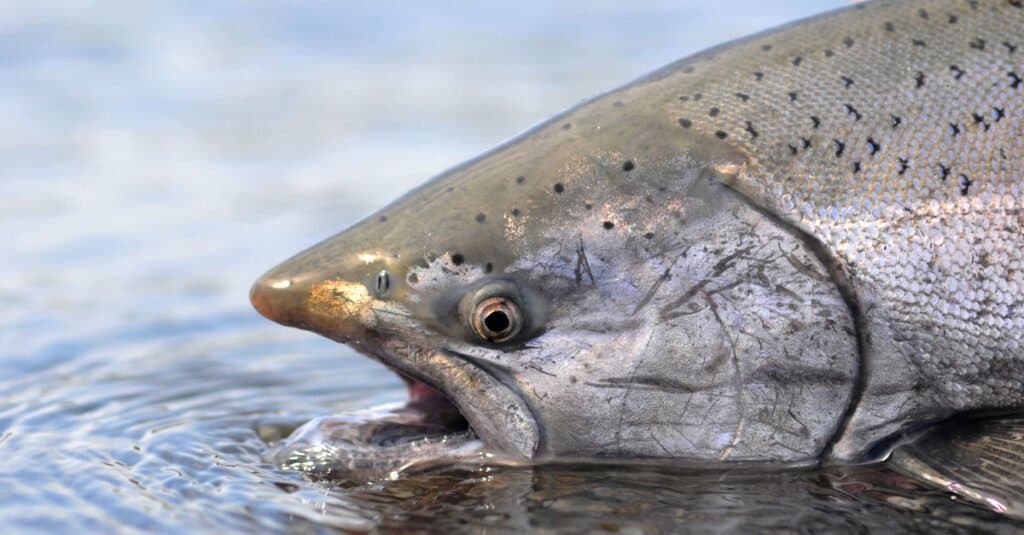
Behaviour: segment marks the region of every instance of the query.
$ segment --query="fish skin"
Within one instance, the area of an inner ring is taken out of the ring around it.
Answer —
[[[772,30],[681,60],[620,89],[581,104],[482,156],[442,174],[361,223],[281,264],[254,284],[252,302],[267,317],[343,341],[448,394],[489,446],[522,457],[659,457],[796,462],[862,460],[876,443],[910,426],[975,409],[1020,409],[1024,403],[1024,313],[1024,211],[1022,205],[1024,142],[1024,8],[1016,0],[872,1]],[[458,302],[500,283],[523,302],[531,324],[518,343],[500,348],[472,339]],[[394,283],[385,295],[374,295],[375,278],[384,269]]]

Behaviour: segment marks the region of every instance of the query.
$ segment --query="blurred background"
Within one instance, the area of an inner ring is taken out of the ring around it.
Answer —
[[[0,303],[1,370],[37,369],[72,354],[57,355],[43,347],[59,338],[68,344],[160,318],[185,320],[208,316],[211,306],[247,313],[246,292],[250,281],[273,264],[344,227],[432,175],[486,149],[579,100],[618,85],[696,50],[844,3],[840,0],[706,2],[681,0],[525,2],[520,3],[273,1],[99,2],[68,0],[59,2],[6,1],[0,10]]]
[[[247,288],[257,276],[288,256],[342,229],[434,174],[465,160],[568,106],[706,47],[844,4],[844,0],[720,1],[683,0],[462,2],[216,1],[6,1],[0,3],[0,524],[54,528],[125,526],[154,529],[242,522],[260,495],[266,515],[306,510],[306,504],[327,499],[314,490],[297,505],[282,505],[279,489],[260,490],[268,479],[290,478],[259,465],[262,448],[252,429],[266,414],[305,417],[404,397],[399,381],[382,368],[342,346],[262,320],[248,305]]]

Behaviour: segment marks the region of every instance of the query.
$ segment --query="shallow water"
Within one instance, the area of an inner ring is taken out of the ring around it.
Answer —
[[[394,6],[316,2],[120,2],[6,2],[0,13],[0,349],[0,525],[6,531],[299,531],[460,528],[488,532],[531,527],[565,531],[718,531],[1013,530],[1021,527],[884,470],[859,468],[755,474],[577,467],[530,469],[464,467],[436,470],[386,483],[357,485],[313,481],[265,463],[267,431],[321,416],[405,399],[404,387],[391,373],[345,347],[264,321],[247,304],[247,287],[262,271],[296,251],[354,222],[430,175],[473,155],[570,104],[707,46],[842,3],[831,0],[787,2],[786,7],[744,0],[727,9],[711,2],[642,0],[625,3],[528,1],[488,8],[450,2]]]

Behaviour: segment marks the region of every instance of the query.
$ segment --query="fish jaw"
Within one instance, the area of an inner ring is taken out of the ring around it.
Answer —
[[[262,315],[280,324],[311,331],[348,345],[395,371],[409,386],[410,406],[434,410],[447,410],[454,406],[485,445],[489,453],[505,456],[519,462],[532,460],[539,448],[540,430],[530,408],[514,388],[505,385],[499,378],[467,360],[442,348],[443,343],[417,320],[411,312],[399,303],[375,298],[365,284],[328,276],[318,275],[292,267],[303,263],[300,255],[269,272],[254,283],[250,291],[251,303]]]

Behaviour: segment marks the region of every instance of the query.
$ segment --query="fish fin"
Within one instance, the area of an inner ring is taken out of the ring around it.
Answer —
[[[897,447],[889,459],[890,466],[902,472],[944,489],[970,501],[1017,519],[1024,519],[1024,414],[998,416],[959,418],[929,428],[912,440]]]

